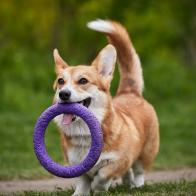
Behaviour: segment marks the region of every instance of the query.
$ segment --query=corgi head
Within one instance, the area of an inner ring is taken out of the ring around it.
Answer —
[[[100,122],[103,120],[105,112],[110,100],[110,96],[109,92],[111,80],[112,80],[116,59],[117,54],[115,49],[113,45],[110,44],[103,48],[94,60],[90,66],[83,65],[73,66],[69,66],[60,56],[57,49],[55,49],[53,54],[55,63],[55,70],[57,77],[54,83],[54,88],[56,92],[55,94],[54,101],[59,103],[68,102],[76,102],[82,104],[86,107],[93,112]],[[80,119],[75,117],[74,115],[64,114],[62,117],[62,124],[68,125]]]

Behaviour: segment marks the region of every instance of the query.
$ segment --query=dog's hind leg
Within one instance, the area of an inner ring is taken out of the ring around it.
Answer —
[[[109,188],[111,184],[112,180],[113,179],[108,179],[101,177],[99,174],[95,176],[92,182],[91,187],[94,192],[95,193],[99,193],[103,191],[107,191]]]
[[[91,184],[91,186],[92,190],[96,192],[99,191],[107,191],[111,183],[114,178],[122,176],[128,170],[130,166],[130,161],[126,159],[123,156],[123,158],[113,161],[112,161],[107,165],[103,167],[99,170],[97,174],[94,178]]]
[[[137,161],[134,163],[132,169],[133,167],[134,179],[134,183],[135,187],[139,187],[143,186],[145,181],[144,176],[144,171],[142,163],[138,160],[139,161]]]
[[[138,161],[137,161],[133,164],[132,168],[129,169],[122,178],[123,182],[123,184],[125,184],[131,186],[131,188],[138,187],[140,187],[144,185],[144,172],[142,164]]]
[[[131,168],[123,175],[122,180],[123,184],[130,185],[131,187],[135,187],[134,180],[134,176],[133,169]]]
[[[122,178],[123,184],[125,184],[131,186],[131,188],[143,186],[144,184],[144,172],[143,167],[139,161],[138,161],[133,164],[132,168],[131,168],[124,174]]]

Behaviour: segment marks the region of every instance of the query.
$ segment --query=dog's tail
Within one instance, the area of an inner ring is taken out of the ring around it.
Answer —
[[[120,24],[116,22],[105,20],[97,20],[86,23],[89,28],[106,34],[109,41],[112,44],[116,47],[118,56],[118,61],[120,65],[119,69],[120,73],[120,81],[119,86],[117,92],[117,94],[127,93],[132,91],[133,90],[134,90],[141,95],[142,93],[143,87],[144,85],[142,71],[139,58],[134,48],[127,32],[125,28]]]

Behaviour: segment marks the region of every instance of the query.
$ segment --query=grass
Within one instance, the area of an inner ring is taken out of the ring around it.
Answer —
[[[1,133],[1,144],[2,142],[0,153],[1,153],[0,162],[1,167],[0,172],[0,179],[22,178],[26,178],[33,177],[38,178],[48,174],[40,168],[38,163],[34,155],[32,141],[33,125],[36,119],[30,115],[26,116],[18,113],[17,115],[8,112],[3,115],[0,119],[1,123],[1,128],[5,128],[5,131]],[[52,142],[48,145],[49,151],[53,152],[52,148],[54,143],[60,143],[54,139],[58,139],[52,135],[55,135],[55,131],[49,130],[47,136],[47,140]],[[60,156],[60,153],[57,153],[57,157]]]
[[[196,181],[189,182],[185,181],[179,181],[181,182],[169,183],[157,183],[150,185],[145,185],[144,187],[140,188],[135,188],[131,189],[130,187],[123,185],[118,186],[114,188],[110,188],[109,191],[98,194],[101,196],[113,196],[111,195],[117,196],[115,195],[122,196],[127,195],[138,196],[163,195],[174,196],[179,195],[184,196],[188,196],[186,195],[192,196],[196,194]],[[68,196],[72,194],[74,190],[62,190],[58,188],[56,188],[56,190],[52,192],[45,192],[27,191],[13,194],[15,195],[13,196],[59,196],[64,195]]]
[[[195,138],[196,138],[196,134],[193,130],[196,128],[195,124],[191,115],[196,111],[193,105],[187,105],[182,101],[176,100],[174,101],[172,100],[162,104],[160,108],[159,106],[157,111],[159,116],[160,126],[160,139],[161,141],[160,152],[155,163],[155,168],[160,169],[175,169],[183,167],[196,167],[196,158],[192,155],[196,153],[194,146]]]
[[[46,66],[42,68],[39,64],[32,70],[33,74],[29,74],[28,70],[32,66],[43,61],[35,56],[27,69],[25,59],[17,56],[15,64],[17,64],[18,70],[5,70],[0,73],[4,82],[2,88],[3,96],[0,97],[1,104],[0,111],[0,180],[21,179],[27,179],[46,178],[50,176],[39,164],[33,152],[32,137],[34,125],[37,118],[44,109],[51,105],[53,93],[51,89],[53,79],[52,70]],[[183,66],[162,64],[159,62],[152,62],[152,64],[144,66],[144,73],[146,85],[146,89],[144,95],[150,103],[154,105],[159,117],[160,125],[160,135],[161,141],[160,152],[153,166],[154,169],[173,169],[187,167],[195,167],[196,165],[196,150],[195,146],[196,130],[195,116],[196,108],[196,104],[195,100],[196,94],[195,88],[196,78],[195,76],[196,70],[189,70]],[[50,124],[46,137],[47,149],[52,158],[59,163],[63,163],[63,157],[60,147],[58,130],[54,124]],[[116,76],[111,89],[114,94],[118,81]],[[48,59],[44,61],[47,66]],[[4,77],[9,73],[10,77]]]
[[[39,97],[34,104],[40,107],[32,106],[37,109],[25,113],[19,112],[5,111],[4,113],[0,113],[1,135],[0,140],[1,144],[0,153],[0,180],[7,180],[17,178],[27,179],[48,177],[50,176],[39,164],[34,154],[33,150],[32,139],[33,127],[37,117],[43,109],[49,106],[51,101],[44,101],[45,95]],[[160,152],[154,164],[154,169],[168,169],[186,167],[196,167],[196,160],[194,154],[196,154],[195,142],[196,134],[195,129],[196,129],[193,117],[194,109],[191,104],[189,107],[180,101],[175,101],[171,100],[161,104],[159,107],[157,104],[157,111],[159,116],[161,127],[160,131],[161,139],[161,143]],[[59,134],[54,124],[51,124],[46,135],[47,149],[52,158],[58,162],[62,163],[63,161],[62,155],[59,142]]]
[[[0,140],[1,144],[0,153],[0,180],[19,179],[27,179],[44,178],[50,176],[39,164],[35,156],[33,149],[32,137],[33,133],[34,125],[36,121],[37,117],[43,110],[51,104],[49,97],[45,102],[46,94],[41,94],[36,96],[37,99],[33,99],[28,103],[31,110],[28,111],[5,111],[0,113],[1,135]],[[56,128],[52,122],[48,128],[46,136],[46,145],[50,156],[52,156],[54,160],[63,164],[63,158],[60,146],[59,134]],[[42,107],[37,107],[33,104],[41,106]],[[33,107],[37,109],[32,110]],[[32,97],[35,95],[29,95]]]

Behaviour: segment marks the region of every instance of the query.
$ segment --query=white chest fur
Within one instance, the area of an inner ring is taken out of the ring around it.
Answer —
[[[70,139],[72,146],[67,149],[68,154],[68,157],[70,164],[76,164],[80,162],[86,155],[87,154],[91,144],[91,137],[89,129],[85,122],[77,117],[77,120],[69,125],[64,126],[61,122],[62,122],[62,115],[60,115],[55,118],[55,121],[57,124],[61,129]]]
[[[70,165],[77,164],[81,162],[84,159],[88,152],[91,144],[91,136],[88,127],[82,119],[79,119],[70,125],[66,126],[62,125],[62,115],[60,115],[55,118],[55,121],[57,124],[65,134],[71,138],[72,148],[71,146],[68,150],[67,148],[69,163]],[[89,175],[93,175],[98,169],[104,165],[107,161],[116,160],[118,156],[116,152],[103,152],[100,157],[96,164],[88,173]]]
[[[76,118],[78,119],[69,125],[63,125],[62,122],[63,115],[59,115],[54,119],[57,124],[64,133],[71,138],[71,142],[72,146],[68,150],[67,148],[69,162],[71,165],[80,163],[85,157],[87,154],[89,150],[91,143],[91,137],[89,129],[85,122],[80,118],[78,117]],[[118,157],[116,152],[103,152],[100,157],[96,164],[88,173],[89,175],[93,175],[96,171],[106,163],[111,160],[116,160]],[[103,106],[102,108],[102,103],[103,99],[101,99],[94,102],[92,102],[89,108],[95,115],[100,123],[101,123],[103,119],[105,114],[105,110]]]
[[[90,176],[94,176],[95,173],[101,168],[106,165],[111,161],[117,160],[118,158],[118,156],[116,152],[110,151],[112,152],[102,152],[97,162],[93,168],[89,171],[88,170],[88,175]],[[89,148],[87,147],[74,146],[68,150],[68,154],[69,162],[71,165],[80,163],[85,157],[87,154],[89,150]]]

